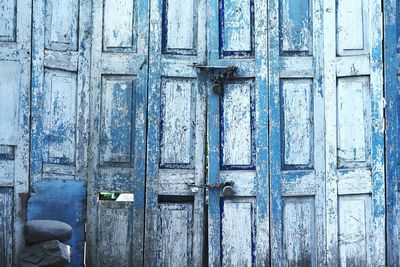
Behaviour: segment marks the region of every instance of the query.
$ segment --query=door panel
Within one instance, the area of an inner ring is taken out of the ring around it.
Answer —
[[[31,34],[31,2],[16,0],[7,0],[0,3],[0,126],[0,233],[0,266],[14,266],[18,257],[18,253],[23,245],[22,234],[22,228],[24,223],[23,208],[19,195],[28,193],[29,187],[29,159],[29,136],[30,74]]]
[[[29,213],[27,219],[48,219],[61,220],[75,227],[73,238],[68,242],[75,254],[71,262],[70,266],[81,266],[84,261],[84,225],[86,206],[86,198],[76,206],[77,212],[71,216],[65,216],[65,212],[59,210],[59,205],[68,206],[71,201],[77,201],[71,195],[61,196],[55,193],[46,195],[40,188],[48,182],[48,189],[58,187],[61,182],[66,191],[86,192],[87,162],[87,122],[89,110],[88,106],[89,100],[90,49],[89,34],[91,5],[86,1],[73,1],[45,0],[33,2],[33,34],[32,94],[32,125],[31,148],[31,184],[33,193],[28,205]],[[46,207],[40,206],[41,200],[45,203]]]
[[[1,266],[12,266],[13,260],[13,243],[14,245],[13,236],[13,202],[13,188],[3,187],[5,188],[0,188],[0,239],[1,243],[0,244],[1,248],[0,253],[0,262]]]
[[[320,1],[273,0],[269,2],[269,58],[270,126],[271,202],[271,238],[272,266],[309,266],[324,265],[324,223],[323,216],[325,208],[324,175],[324,91],[322,83],[323,72],[322,65],[323,48],[322,43],[322,6]]]
[[[143,266],[143,261],[145,153],[146,129],[146,117],[148,29],[148,1],[136,0],[121,0],[117,1],[99,0],[93,2],[93,37],[91,71],[91,120],[90,147],[88,195],[88,266]]]
[[[222,83],[223,94],[215,93],[212,88],[213,82],[212,75],[208,77],[208,182],[211,186],[208,191],[209,208],[208,212],[209,266],[243,266],[255,265],[264,266],[269,264],[268,175],[268,127],[267,75],[267,57],[266,18],[267,4],[261,1],[221,1],[213,0],[209,2],[208,27],[208,65],[222,67],[236,65],[238,69],[235,77]],[[228,197],[223,195],[222,185],[218,189],[214,186],[226,182],[233,182],[234,195]]]
[[[399,183],[400,165],[398,148],[400,143],[399,140],[399,94],[398,61],[397,59],[399,51],[398,47],[399,27],[400,1],[386,1],[384,4],[385,24],[384,40],[385,56],[385,98],[387,102],[385,115],[386,119],[386,171],[386,209],[387,215],[386,219],[387,227],[387,238],[386,242],[387,248],[387,262],[388,266],[400,266],[400,251],[399,218]]]
[[[384,160],[384,152],[383,133],[384,129],[383,112],[382,51],[381,2],[369,0],[349,1],[332,1],[324,2],[324,9],[331,12],[324,12],[324,50],[326,139],[326,176],[327,264],[334,265],[380,266],[385,264],[385,253]],[[336,42],[332,42],[332,36],[336,36]]]
[[[206,16],[205,1],[169,0],[160,0],[151,2],[150,39],[150,57],[148,125],[146,200],[145,266],[203,266],[204,228],[204,198],[205,108],[206,97],[204,79],[201,74],[193,67],[193,63],[204,63],[206,59],[205,55],[206,50],[205,21]]]

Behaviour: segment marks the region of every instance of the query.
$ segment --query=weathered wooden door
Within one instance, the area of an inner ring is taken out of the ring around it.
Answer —
[[[400,197],[400,159],[399,154],[400,134],[399,130],[400,120],[400,112],[399,73],[400,73],[398,56],[399,58],[400,16],[400,1],[392,0],[385,1],[384,12],[384,33],[385,79],[385,98],[387,102],[385,117],[386,116],[386,187],[387,218],[386,220],[387,226],[387,266],[400,266],[400,231],[399,227],[400,223],[399,213]]]
[[[385,246],[384,171],[382,63],[381,2],[372,0],[284,1],[269,0],[270,136],[271,188],[271,248],[273,265],[381,266],[385,264]]]
[[[88,105],[89,101],[90,47],[90,18],[91,6],[89,1],[61,0],[39,0],[33,1],[32,50],[32,117],[30,171],[31,193],[28,208],[27,220],[36,219],[54,219],[63,221],[70,224],[74,229],[73,237],[68,243],[72,248],[73,254],[71,266],[81,266],[84,261],[84,235],[86,203],[85,197],[76,200],[76,193],[61,195],[56,193],[58,187],[63,187],[65,192],[75,192],[82,196],[86,194],[87,164],[87,142],[88,138],[87,125],[89,110]],[[61,207],[72,207],[72,202],[79,202],[73,205],[74,211],[65,210]]]
[[[268,155],[268,141],[267,38],[266,24],[267,20],[267,3],[263,1],[244,0],[226,1],[210,0],[208,10],[207,34],[208,64],[210,68],[225,68],[232,64],[238,68],[235,77],[221,83],[222,90],[218,93],[213,90],[213,76],[208,76],[208,105],[207,109],[208,153],[208,252],[209,266],[267,266],[269,262]]]
[[[271,227],[271,252],[272,266],[323,266],[325,249],[324,223],[325,199],[324,109],[323,64],[323,10],[322,1],[316,0],[299,1],[295,0],[269,0],[269,71],[270,139]],[[333,34],[331,42],[335,42]]]
[[[205,255],[203,251],[204,241],[204,195],[205,141],[205,111],[206,91],[204,77],[193,67],[194,63],[204,63],[206,59],[206,0],[157,0],[151,1],[150,40],[150,58],[148,129],[146,201],[145,262],[145,266],[202,266]]]
[[[29,102],[31,43],[31,1],[15,0],[0,1],[0,266],[13,266],[17,264],[18,254],[23,245],[22,228],[24,222],[23,207],[20,197],[27,193],[29,189],[28,173],[29,169]]]
[[[326,215],[327,264],[345,266],[383,266],[385,262],[385,192],[384,169],[384,141],[382,49],[382,16],[381,1],[371,0],[344,1],[330,0],[324,2],[324,29],[324,61],[323,94],[325,98],[325,129]],[[334,35],[335,41],[331,40]]]
[[[88,266],[141,266],[143,262],[144,204],[145,161],[146,149],[146,106],[147,88],[148,28],[149,0],[95,0],[93,4],[93,34],[91,72],[91,127],[90,142],[88,204],[89,211],[88,222]],[[128,194],[116,199],[107,196],[116,196],[122,193]]]

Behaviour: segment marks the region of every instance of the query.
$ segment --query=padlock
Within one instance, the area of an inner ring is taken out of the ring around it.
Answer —
[[[218,94],[222,94],[223,90],[221,85],[219,81],[220,80],[216,80],[213,85],[212,88],[214,93]]]

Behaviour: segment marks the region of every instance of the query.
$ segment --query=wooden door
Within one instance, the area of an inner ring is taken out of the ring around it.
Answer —
[[[270,135],[272,265],[380,266],[385,264],[384,151],[383,135],[384,127],[383,117],[381,3],[373,0],[306,1],[272,0],[269,4]]]
[[[22,228],[24,223],[23,206],[20,197],[27,193],[29,189],[29,135],[30,113],[29,109],[30,103],[30,73],[31,45],[31,1],[15,0],[0,1],[0,266],[10,267],[17,264],[18,253],[24,244]]]
[[[33,6],[32,73],[32,119],[31,142],[31,186],[32,192],[28,208],[28,220],[35,219],[52,219],[61,220],[73,226],[74,230],[74,236],[68,244],[72,246],[73,254],[71,265],[76,266],[82,265],[84,261],[84,216],[86,209],[86,199],[74,206],[77,210],[70,215],[59,206],[68,206],[77,199],[72,198],[72,194],[60,195],[55,193],[57,187],[61,184],[66,192],[73,191],[85,194],[87,174],[87,151],[89,102],[90,46],[90,18],[91,6],[88,1],[60,0],[35,0]]]
[[[400,1],[392,1],[385,1],[384,6],[384,50],[385,64],[384,68],[385,74],[384,86],[385,90],[386,108],[385,116],[386,118],[386,176],[386,186],[387,238],[386,242],[387,248],[387,266],[400,266],[400,244],[399,219],[400,181],[399,134],[400,105],[399,92],[399,63],[398,58],[399,50],[398,37],[399,39],[400,9]]]
[[[206,0],[157,0],[151,2],[150,39],[148,131],[147,158],[145,256],[145,266],[202,266],[207,254],[203,254],[204,238],[204,193],[205,163],[205,111],[206,91],[204,77],[193,67],[194,63],[204,64],[206,60]]]
[[[271,225],[271,266],[324,266],[325,248],[324,224],[325,204],[325,166],[324,141],[325,135],[324,114],[323,55],[324,51],[322,31],[323,23],[322,17],[323,11],[322,1],[316,0],[299,1],[295,0],[271,0],[269,4],[269,59],[270,151]]]
[[[146,137],[147,60],[148,56],[148,20],[149,8],[147,0],[95,0],[93,4],[93,19],[91,75],[91,111],[90,122],[91,126],[89,152],[88,213],[88,266],[143,266],[144,201]]]
[[[326,146],[325,150],[326,160],[326,225],[327,265],[356,266],[383,266],[385,262],[385,190],[384,167],[384,139],[382,49],[382,24],[381,1],[369,0],[346,1],[324,0],[324,64],[325,128]]]
[[[210,266],[265,266],[269,264],[268,155],[268,103],[267,84],[268,80],[267,57],[267,5],[266,1],[241,0],[227,1],[209,0],[207,34],[208,64],[211,68],[216,67],[222,68],[234,65],[238,68],[235,77],[221,83],[222,93],[213,92],[213,77],[209,75],[207,88],[208,98],[207,115],[208,151],[208,257]],[[233,182],[233,192],[230,196],[222,193],[225,182]]]

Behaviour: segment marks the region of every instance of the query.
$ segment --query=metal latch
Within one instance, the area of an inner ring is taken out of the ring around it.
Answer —
[[[197,185],[193,183],[187,183],[188,186],[194,189],[205,188],[209,190],[223,189],[223,195],[226,196],[231,196],[235,194],[234,186],[234,182],[232,181],[225,181],[224,183],[208,184],[203,184]]]
[[[202,71],[205,71],[208,76],[212,77],[213,81],[213,85],[212,88],[214,92],[215,93],[219,94],[223,94],[222,83],[225,81],[234,77],[238,68],[238,67],[234,65],[227,66],[214,66],[200,65],[195,63],[194,62],[193,67],[198,69]]]

